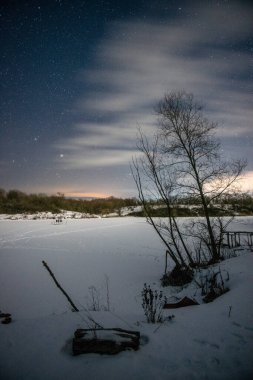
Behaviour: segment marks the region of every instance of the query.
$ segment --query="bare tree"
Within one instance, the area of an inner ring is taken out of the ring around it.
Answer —
[[[222,160],[220,153],[220,145],[215,136],[217,125],[204,117],[201,106],[195,101],[193,95],[185,92],[172,92],[165,95],[156,108],[158,119],[158,129],[152,143],[140,132],[138,147],[142,154],[141,158],[133,160],[132,172],[139,193],[139,197],[147,216],[147,220],[154,228],[166,246],[171,257],[178,266],[187,264],[194,265],[198,262],[187,240],[187,234],[182,229],[174,213],[174,206],[180,197],[192,197],[201,209],[204,216],[203,220],[195,221],[192,227],[192,235],[199,239],[198,254],[203,246],[208,252],[209,262],[217,262],[220,258],[220,250],[221,234],[224,229],[224,222],[220,219],[211,218],[211,206],[233,189],[246,165],[245,161],[239,160],[228,163]],[[166,206],[168,218],[158,220],[152,217],[147,201],[152,198],[161,199]]]
[[[177,186],[175,178],[174,165],[164,165],[163,156],[160,152],[160,145],[159,136],[156,136],[152,145],[150,145],[147,138],[140,132],[138,147],[143,154],[143,157],[133,160],[132,172],[138,191],[140,200],[146,215],[148,221],[153,227],[165,245],[169,255],[177,267],[187,266],[189,262],[193,265],[192,255],[185,242],[176,218],[174,214],[174,208],[177,198]],[[162,201],[166,208],[167,218],[153,218],[149,200],[157,199]]]

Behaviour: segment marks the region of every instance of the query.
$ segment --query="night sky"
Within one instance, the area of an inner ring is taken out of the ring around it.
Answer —
[[[253,3],[249,1],[201,1],[139,0],[133,1],[61,0],[21,1],[1,0],[0,12],[1,63],[0,68],[1,101],[0,158],[1,187],[6,190],[17,189],[30,193],[51,193],[61,192],[67,195],[133,196],[137,194],[130,170],[131,158],[137,153],[136,138],[138,125],[149,136],[155,131],[156,121],[154,107],[166,91],[185,90],[194,94],[197,100],[204,104],[208,117],[219,124],[217,135],[221,142],[225,159],[248,158],[248,165],[243,186],[253,192]]]

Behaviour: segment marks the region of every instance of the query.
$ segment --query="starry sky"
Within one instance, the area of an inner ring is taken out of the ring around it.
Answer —
[[[23,1],[1,0],[0,5],[0,77],[1,95],[0,162],[1,187],[7,190],[16,189],[30,193],[63,193],[67,196],[136,196],[137,192],[130,171],[131,158],[137,154],[136,140],[138,126],[149,136],[156,130],[156,119],[154,107],[166,92],[181,90],[193,93],[196,99],[205,106],[206,115],[209,119],[218,123],[217,137],[221,142],[225,159],[248,158],[248,164],[243,183],[245,190],[253,190],[253,3],[249,1],[136,0],[132,1],[100,0],[31,0]]]

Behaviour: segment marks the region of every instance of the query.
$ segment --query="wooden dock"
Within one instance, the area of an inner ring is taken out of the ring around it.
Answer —
[[[230,248],[240,247],[241,246],[246,245],[250,247],[253,247],[253,232],[245,231],[227,231],[223,232],[223,246],[226,246]]]

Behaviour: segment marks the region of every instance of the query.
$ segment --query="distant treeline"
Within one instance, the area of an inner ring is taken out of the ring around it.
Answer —
[[[59,193],[56,195],[50,196],[43,194],[27,194],[17,190],[11,190],[7,192],[0,188],[0,213],[8,214],[46,212],[58,213],[62,210],[93,214],[108,214],[113,212],[121,213],[121,208],[135,206],[138,204],[138,200],[134,198],[124,199],[112,197],[104,199],[94,199],[90,200],[66,198],[63,194]]]
[[[113,197],[102,199],[98,198],[89,200],[83,199],[74,199],[65,197],[64,194],[59,193],[56,195],[49,196],[44,194],[27,194],[17,190],[6,191],[0,188],[0,213],[5,214],[27,213],[46,212],[58,213],[64,210],[90,214],[105,215],[112,213],[117,213],[118,217],[122,215],[122,208],[126,207],[130,208],[129,214],[135,216],[145,216],[144,211],[135,211],[133,207],[141,205],[137,198],[127,198],[125,199]],[[219,204],[211,204],[210,209],[212,215],[253,215],[253,197],[245,192],[228,197],[224,197]],[[174,216],[202,216],[202,212],[200,207],[194,198],[186,197],[175,200],[173,210]],[[167,213],[166,207],[161,200],[155,201],[150,200],[148,206],[152,211],[152,216],[162,217],[166,217]]]

